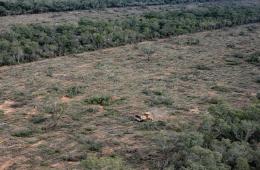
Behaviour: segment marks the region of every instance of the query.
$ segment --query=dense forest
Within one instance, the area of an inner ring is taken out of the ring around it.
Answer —
[[[201,2],[218,1],[216,0],[10,0],[12,1],[6,0],[0,0],[0,16],[10,15],[14,15],[30,13],[56,12],[64,11],[79,10],[90,9],[110,7],[120,7],[131,6],[152,5],[175,4],[193,2]]]
[[[260,7],[247,8],[243,7],[213,7],[213,6],[206,9],[196,10],[185,10],[161,12],[150,12],[137,17],[129,17],[121,20],[103,21],[94,21],[83,18],[76,24],[64,24],[52,26],[41,24],[37,24],[22,26],[13,26],[12,30],[1,35],[0,36],[0,48],[1,52],[0,57],[0,65],[8,65],[34,61],[43,58],[47,58],[81,52],[122,45],[129,43],[133,43],[152,39],[189,33],[205,30],[209,30],[260,21]]]

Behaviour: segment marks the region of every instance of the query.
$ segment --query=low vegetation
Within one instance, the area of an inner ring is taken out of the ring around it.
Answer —
[[[253,53],[248,55],[247,57],[246,55],[246,61],[252,64],[259,65],[260,67],[260,51],[257,51]]]
[[[98,157],[95,155],[89,155],[87,159],[82,161],[81,163],[83,167],[89,170],[105,169],[110,170],[130,170],[130,168],[126,166],[126,165],[122,159],[123,158],[115,157]]]

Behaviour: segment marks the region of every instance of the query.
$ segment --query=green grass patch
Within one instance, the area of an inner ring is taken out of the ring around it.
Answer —
[[[167,96],[155,96],[153,97],[146,102],[152,107],[155,106],[166,106],[168,107],[173,106],[174,101],[173,101],[171,97]]]
[[[203,64],[198,64],[200,65],[196,65],[195,68],[199,70],[211,70],[211,68]]]
[[[84,102],[88,104],[99,105],[104,106],[108,106],[112,104],[112,101],[110,96],[94,96],[88,99],[85,99]]]
[[[2,110],[0,110],[0,118],[3,118],[4,116],[4,111]]]
[[[257,65],[260,65],[260,51],[257,51],[251,54],[246,57],[246,61],[249,63]]]
[[[93,170],[103,169],[106,170],[129,170],[129,168],[125,163],[122,158],[118,157],[98,157],[95,155],[88,155],[86,160],[81,161],[81,165],[84,169]]]
[[[218,85],[216,85],[210,88],[216,91],[223,92],[229,92],[230,90],[230,89],[224,86]]]
[[[44,122],[48,119],[43,115],[36,115],[31,118],[31,122],[35,124],[39,124]]]
[[[73,87],[69,87],[66,91],[66,96],[71,98],[79,95],[83,93],[83,91],[84,87],[80,86],[71,86]]]
[[[120,113],[120,112],[114,109],[112,109],[106,108],[105,111],[104,116],[108,117],[107,116],[115,117],[121,114]]]
[[[260,76],[255,78],[257,79],[255,80],[257,84],[258,82],[260,85]]]
[[[11,134],[13,135],[11,136],[20,137],[31,137],[33,134],[33,130],[28,128],[23,128],[21,129],[17,130]]]
[[[165,128],[167,124],[165,123],[167,122],[161,121],[149,121],[145,122],[140,123],[139,127],[138,128],[138,129],[143,130],[151,131],[156,130],[161,130]]]

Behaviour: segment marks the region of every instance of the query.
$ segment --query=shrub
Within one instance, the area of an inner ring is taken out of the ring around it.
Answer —
[[[173,101],[170,97],[166,96],[156,96],[154,97],[148,101],[149,105],[152,106],[168,106],[168,107],[173,105],[174,102]]]
[[[84,143],[86,144],[88,149],[91,151],[97,151],[95,152],[101,151],[102,147],[103,147],[102,143],[91,140],[88,140]]]
[[[232,56],[236,58],[244,58],[244,54],[240,53],[241,52],[237,52],[232,55]]]
[[[258,92],[257,91],[256,98],[260,100],[260,92]]]
[[[53,76],[53,67],[48,67],[46,71],[46,76],[51,77]]]
[[[260,76],[256,78],[256,83],[260,83]]]
[[[196,65],[196,69],[201,70],[211,70],[211,68],[203,64],[198,64],[200,65]]]
[[[60,121],[61,117],[64,115],[66,107],[67,107],[67,105],[63,103],[59,103],[55,101],[49,100],[49,101],[45,103],[43,108],[42,111],[51,115],[51,117],[50,117],[48,122],[45,128],[44,128],[45,130],[52,129],[56,127]]]
[[[4,111],[2,110],[0,110],[0,120],[4,115]]]
[[[8,14],[6,9],[2,6],[0,6],[0,16],[4,16]]]
[[[85,103],[89,104],[98,105],[107,106],[111,105],[113,101],[112,100],[110,96],[96,96],[92,97],[88,99],[85,100]]]
[[[35,115],[37,116],[33,116],[31,119],[31,122],[35,124],[39,124],[44,122],[48,119],[44,116],[42,115]]]
[[[195,146],[190,149],[190,153],[188,154],[186,162],[187,162],[187,165],[185,165],[185,169],[190,170],[200,169],[215,170],[229,170],[230,168],[222,162],[222,156],[220,153],[213,151],[209,149],[198,146]]]
[[[129,169],[121,158],[117,157],[98,157],[94,155],[88,155],[86,160],[81,161],[81,165],[86,169],[93,170],[101,169],[108,170],[125,170]]]
[[[149,62],[151,57],[156,51],[155,47],[149,46],[142,46],[141,49],[142,52],[147,59]]]
[[[211,87],[211,89],[221,92],[229,92],[230,91],[227,87],[219,85],[214,85],[216,86]]]
[[[67,93],[66,96],[71,98],[76,96],[82,93],[83,87],[81,86],[73,86],[69,88],[68,88],[66,92]]]
[[[156,90],[150,90],[146,89],[142,92],[146,95],[150,96],[150,99],[146,102],[151,106],[168,106],[168,107],[173,105],[174,101],[173,102],[172,98],[162,91]]]
[[[33,132],[31,129],[27,128],[24,128],[16,130],[13,134],[12,132],[12,136],[19,137],[28,137],[32,136]]]
[[[200,44],[200,40],[198,39],[193,38],[189,38],[186,42],[185,44],[188,45],[196,45]]]
[[[260,63],[260,52],[258,51],[256,52],[255,52],[251,54],[246,57],[246,61],[252,64],[259,65]]]
[[[244,158],[243,157],[239,157],[236,162],[236,169],[239,170],[250,170],[250,165],[249,165],[247,160]]]
[[[160,130],[165,128],[166,126],[166,122],[162,121],[149,121],[147,122],[142,122],[144,123],[140,124],[139,129],[144,130]]]

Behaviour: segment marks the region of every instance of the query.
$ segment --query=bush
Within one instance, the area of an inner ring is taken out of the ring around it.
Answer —
[[[187,40],[185,44],[187,45],[191,45],[189,46],[194,45],[199,45],[200,44],[200,40],[199,39],[191,38]]]
[[[81,86],[73,86],[69,88],[68,88],[66,92],[67,93],[66,96],[71,98],[76,96],[82,93],[82,91],[83,87]]]
[[[45,128],[43,129],[47,130],[52,129],[56,127],[60,121],[62,116],[64,115],[65,111],[65,110],[67,107],[67,105],[63,103],[59,103],[55,101],[51,100],[47,102],[46,102],[43,107],[42,110],[44,112],[51,115],[51,117],[50,117],[48,122]]]
[[[259,65],[260,63],[260,51],[256,51],[258,52],[255,52],[251,54],[246,57],[246,61],[252,64]]]
[[[42,115],[35,115],[37,116],[33,116],[31,119],[31,122],[35,124],[39,124],[44,122],[48,119],[44,116]]]
[[[256,98],[260,100],[260,92],[258,92],[257,91]]]
[[[149,121],[147,122],[142,122],[144,123],[140,124],[139,129],[144,130],[160,130],[165,128],[166,126],[166,122],[162,121]]]
[[[260,76],[256,78],[256,83],[260,83]]]
[[[110,96],[96,96],[92,97],[88,99],[85,100],[85,103],[90,104],[96,105],[107,106],[111,105],[113,101],[112,100]]]
[[[94,155],[88,155],[86,160],[81,161],[81,165],[86,169],[91,170],[103,169],[104,170],[125,170],[129,169],[125,164],[123,160],[121,158],[117,157],[98,157]]]
[[[174,101],[173,103],[172,97],[171,99],[169,96],[155,96],[148,101],[148,102],[150,106],[168,106],[168,107],[173,105]]]
[[[102,147],[103,147],[102,143],[91,140],[88,140],[84,143],[86,144],[88,149],[91,151],[97,151],[95,152],[101,151]]]
[[[31,129],[27,128],[24,128],[16,130],[13,134],[12,132],[12,136],[19,137],[28,137],[32,136],[33,132]]]

